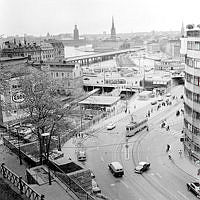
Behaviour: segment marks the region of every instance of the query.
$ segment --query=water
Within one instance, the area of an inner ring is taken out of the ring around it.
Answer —
[[[94,52],[86,52],[83,50],[92,50],[92,45],[84,45],[86,46],[75,47],[69,46],[65,46],[65,58],[77,56],[87,55],[94,54]]]

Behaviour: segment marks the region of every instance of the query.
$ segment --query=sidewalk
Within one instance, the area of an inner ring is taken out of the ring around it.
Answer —
[[[197,174],[198,170],[200,167],[199,165],[199,167],[193,163],[192,162],[189,158],[184,152],[183,147],[183,143],[179,141],[181,140],[176,139],[171,145],[170,152],[175,165],[180,169],[189,175],[193,178],[197,180],[199,180],[199,176]],[[179,150],[182,150],[182,154],[180,157],[179,153]]]

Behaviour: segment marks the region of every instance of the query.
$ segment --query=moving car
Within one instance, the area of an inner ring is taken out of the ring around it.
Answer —
[[[193,193],[199,198],[200,198],[200,183],[198,182],[193,182],[185,184],[187,185],[187,189]]]
[[[118,162],[114,161],[116,162],[110,162],[112,163],[108,164],[109,169],[114,176],[117,177],[122,177],[124,175],[124,171],[122,165]]]
[[[78,161],[86,161],[86,152],[83,150],[79,150],[77,154],[77,157]]]
[[[148,162],[139,162],[139,165],[135,168],[135,172],[138,173],[142,174],[143,172],[149,169],[150,165],[150,163]]]
[[[117,126],[115,124],[111,123],[108,125],[107,126],[107,130],[111,130],[115,128]]]

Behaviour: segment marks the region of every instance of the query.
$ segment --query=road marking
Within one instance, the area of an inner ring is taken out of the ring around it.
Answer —
[[[109,185],[112,187],[116,186],[115,185],[114,183]]]
[[[101,161],[105,162],[104,161],[104,159],[101,155]]]
[[[99,147],[97,145],[96,149],[99,150]]]
[[[154,173],[151,173],[152,176],[154,176]]]
[[[184,198],[188,200],[190,200],[188,198],[179,191],[176,192]]]
[[[162,176],[158,173],[155,174],[160,178],[162,178]]]
[[[129,188],[129,187],[125,182],[121,180],[121,181],[125,186],[125,187]]]

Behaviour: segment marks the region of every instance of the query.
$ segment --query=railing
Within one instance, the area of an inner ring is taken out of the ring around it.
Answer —
[[[4,163],[2,163],[1,166],[0,171],[4,178],[5,178],[10,181],[13,185],[19,189],[21,195],[23,194],[28,198],[31,200],[44,200],[44,195],[40,195],[23,180],[22,181],[22,177],[18,176],[13,172],[6,167]]]

